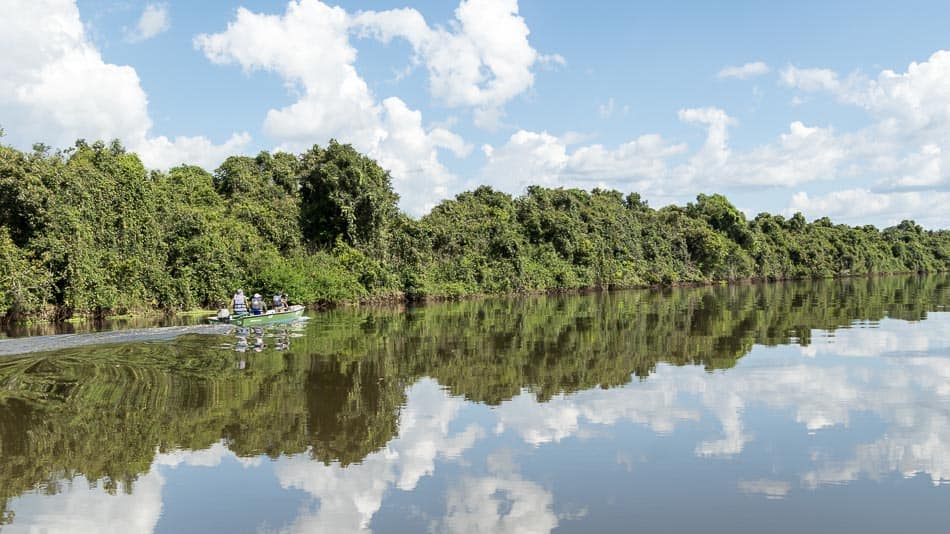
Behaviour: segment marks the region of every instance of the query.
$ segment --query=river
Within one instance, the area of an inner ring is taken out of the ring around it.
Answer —
[[[321,312],[295,327],[180,336],[0,357],[0,520],[2,532],[607,532],[939,532],[947,529],[950,510],[950,276],[933,275],[484,299],[404,308],[359,308]]]

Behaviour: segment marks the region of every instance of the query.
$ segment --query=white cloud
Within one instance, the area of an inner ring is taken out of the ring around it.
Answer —
[[[853,100],[885,118],[894,118],[899,122],[899,126],[906,130],[920,134],[932,133],[947,134],[950,130],[950,85],[947,81],[950,77],[950,51],[941,50],[934,53],[927,61],[920,63],[914,62],[909,65],[905,73],[896,73],[888,69],[881,72],[877,79],[868,83],[864,92],[852,96]],[[946,142],[948,138],[943,136],[940,140]]]
[[[857,72],[843,77],[831,69],[787,67],[779,73],[780,82],[803,92],[832,94],[839,102],[866,110],[870,124],[852,131],[839,132],[831,126],[791,122],[787,130],[769,143],[739,150],[730,147],[729,132],[738,123],[724,110],[713,107],[680,109],[679,120],[707,128],[704,143],[687,153],[685,145],[667,142],[647,148],[642,140],[660,137],[647,135],[637,138],[634,163],[621,154],[629,151],[606,149],[600,145],[569,147],[565,140],[544,132],[518,131],[504,145],[482,147],[488,161],[481,179],[516,194],[529,184],[577,186],[605,186],[679,201],[697,191],[744,187],[796,188],[813,182],[847,180],[864,184],[815,198],[801,192],[789,201],[788,211],[802,210],[814,216],[840,216],[854,223],[888,224],[903,218],[913,218],[931,227],[950,227],[950,217],[940,207],[950,190],[950,83],[950,51],[937,51],[925,62],[911,63],[903,74],[885,70],[872,80]],[[598,109],[603,118],[614,114],[617,105],[610,99]],[[792,101],[798,104],[806,102],[799,94]],[[740,73],[723,69],[724,75]]]
[[[770,70],[766,63],[759,61],[754,62],[750,62],[740,66],[729,66],[720,70],[717,75],[720,78],[735,78],[744,80],[749,78],[766,74]]]
[[[807,92],[816,91],[824,91],[835,92],[842,89],[842,85],[836,72],[830,69],[808,68],[804,69],[789,65],[780,72],[780,80],[784,85],[797,88]]]
[[[542,54],[538,56],[538,61],[542,67],[549,69],[555,69],[558,67],[563,67],[567,65],[567,60],[560,54],[555,53],[553,54]]]
[[[234,134],[222,144],[215,144],[205,137],[201,136],[177,136],[172,140],[164,136],[150,137],[137,146],[137,152],[143,160],[153,167],[164,169],[181,164],[193,164],[201,166],[207,169],[213,169],[228,157],[240,153],[250,142],[251,138],[248,133]]]
[[[152,122],[148,112],[147,97],[134,68],[106,63],[98,50],[87,37],[74,0],[10,0],[4,7],[16,17],[0,17],[0,70],[0,113],[9,141],[16,146],[27,147],[38,141],[61,147],[71,145],[78,137],[90,140],[119,138],[129,148],[140,153],[146,166],[157,167],[169,162],[189,161],[195,150],[187,144],[193,142],[210,149],[219,148],[204,137],[183,138],[174,142],[151,135]],[[240,149],[248,139],[246,134],[237,134],[225,145],[230,149]],[[206,156],[201,162],[212,166],[217,163]]]
[[[801,69],[790,65],[781,72],[781,81],[786,85],[810,92],[819,91],[831,92],[843,102],[864,108],[881,122],[877,127],[876,133],[880,135],[904,134],[918,140],[931,134],[944,134],[950,131],[950,85],[946,81],[950,75],[950,51],[940,50],[934,53],[924,62],[913,62],[908,65],[906,72],[898,73],[891,70],[884,70],[873,80],[855,72],[842,82],[836,72],[828,69]]]
[[[848,154],[847,148],[831,128],[809,127],[797,120],[789,125],[788,132],[781,134],[776,142],[737,153],[727,153],[719,160],[720,166],[714,177],[721,182],[733,185],[792,186],[820,180],[829,180],[841,176]],[[710,172],[710,166],[706,164],[696,168],[696,174]],[[707,181],[712,176],[699,176],[701,181]],[[717,153],[722,154],[725,149],[719,149]]]
[[[694,123],[706,125],[708,129],[705,144],[691,157],[689,173],[707,172],[726,163],[730,154],[728,143],[728,127],[737,124],[736,120],[726,114],[723,110],[713,107],[701,108],[681,109],[678,114],[680,120],[687,123]]]
[[[125,29],[125,38],[130,42],[141,42],[152,38],[168,30],[171,26],[171,22],[167,4],[161,3],[156,4],[150,3],[147,4],[134,29]]]
[[[940,50],[931,55],[926,62],[912,62],[902,74],[886,69],[873,80],[859,74],[852,74],[843,82],[834,71],[826,69],[801,69],[790,66],[782,72],[782,82],[805,91],[822,91],[831,93],[841,102],[865,109],[876,122],[855,134],[849,148],[856,165],[867,174],[877,178],[876,188],[898,190],[949,189],[950,184],[950,85],[946,81],[950,75],[950,51]],[[875,144],[873,151],[866,148],[869,143]]]
[[[571,150],[571,140],[544,132],[518,131],[501,147],[483,146],[487,161],[480,177],[480,181],[517,194],[529,185],[592,187],[599,186],[666,196],[680,194],[685,190],[743,185],[766,186],[787,186],[834,178],[843,173],[842,167],[847,163],[849,136],[837,136],[830,128],[810,127],[796,121],[773,143],[743,151],[735,151],[729,147],[729,128],[738,123],[723,110],[711,107],[682,109],[678,115],[682,121],[703,126],[707,129],[706,139],[699,148],[688,154],[686,144],[673,144],[656,134],[647,134],[611,149],[599,144],[582,145]],[[686,162],[677,163],[674,158],[687,154]]]
[[[607,119],[611,118],[619,111],[620,115],[625,116],[629,114],[630,110],[630,105],[624,105],[618,108],[614,98],[610,97],[607,102],[598,106],[598,114],[603,119]]]
[[[788,213],[801,212],[809,218],[827,216],[842,222],[851,222],[855,224],[872,217],[882,220],[887,224],[894,224],[905,219],[912,219],[929,226],[947,226],[946,206],[950,204],[950,192],[901,192],[879,193],[859,188],[836,191],[821,195],[813,196],[805,192],[797,192],[792,198],[786,211]]]
[[[526,91],[533,85],[534,75],[531,69],[537,63],[544,65],[564,65],[566,60],[558,54],[547,56],[539,54],[528,42],[529,28],[519,13],[518,0],[462,0],[455,12],[456,19],[448,28],[430,27],[419,12],[410,7],[379,12],[372,11],[359,13],[354,19],[354,23],[364,35],[372,35],[386,43],[397,37],[405,39],[410,43],[419,59],[428,68],[430,92],[439,100],[451,107],[473,107],[476,125],[490,129],[497,128],[504,114],[502,108],[507,102]]]
[[[314,143],[325,143],[332,138],[351,143],[358,149],[377,159],[383,167],[391,171],[404,208],[415,214],[422,214],[439,199],[448,195],[450,185],[457,179],[439,159],[439,150],[446,150],[459,157],[465,157],[472,149],[461,137],[442,127],[424,127],[420,111],[410,109],[400,98],[390,97],[379,102],[355,67],[357,52],[351,43],[349,33],[354,21],[342,8],[329,6],[318,0],[291,1],[283,15],[266,15],[239,8],[235,17],[222,33],[198,35],[194,44],[215,64],[239,64],[245,71],[266,70],[278,73],[291,90],[299,95],[297,102],[283,108],[268,110],[264,125],[265,131],[281,141],[280,149],[294,151],[306,150]],[[403,18],[413,19],[411,10],[400,10],[402,24],[411,24]],[[415,24],[424,25],[420,15]]]
[[[661,179],[667,174],[666,159],[685,150],[685,145],[671,145],[658,135],[645,135],[611,149],[599,144],[581,146],[570,152],[571,138],[567,135],[558,137],[545,132],[535,132],[520,130],[512,135],[505,144],[497,148],[486,145],[482,149],[488,160],[479,177],[479,181],[513,193],[519,193],[528,185],[537,185],[577,187],[609,186],[632,190]]]
[[[950,163],[944,150],[938,144],[927,144],[922,146],[918,152],[909,154],[902,159],[883,157],[877,158],[877,165],[888,176],[878,182],[878,186],[883,189],[925,189],[944,185]]]

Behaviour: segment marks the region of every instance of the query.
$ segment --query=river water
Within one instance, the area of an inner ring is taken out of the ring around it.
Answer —
[[[90,346],[0,358],[0,514],[3,532],[519,532],[944,532],[950,515],[950,276],[897,277],[478,300],[400,309],[354,309],[320,313],[293,327]]]

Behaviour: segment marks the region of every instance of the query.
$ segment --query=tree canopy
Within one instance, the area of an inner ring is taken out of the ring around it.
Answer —
[[[223,304],[236,287],[288,292],[297,302],[318,303],[399,298],[449,298],[472,294],[594,288],[616,288],[753,279],[768,280],[888,273],[946,271],[950,266],[950,231],[927,231],[911,220],[886,229],[837,225],[825,217],[810,223],[799,213],[789,218],[763,213],[750,220],[722,195],[699,195],[694,203],[653,209],[636,192],[530,187],[518,197],[483,186],[443,201],[417,221],[400,212],[389,172],[351,146],[333,141],[298,155],[279,152],[228,158],[212,173],[191,165],[150,172],[117,141],[88,143],[80,140],[71,148],[57,152],[41,144],[28,153],[0,144],[0,315],[6,320],[27,316],[65,317],[74,314],[100,314],[152,309],[176,309]]]

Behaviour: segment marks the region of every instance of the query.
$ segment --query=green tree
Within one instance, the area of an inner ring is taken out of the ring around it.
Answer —
[[[398,195],[393,191],[389,172],[383,169],[373,160],[355,150],[352,146],[331,141],[326,149],[315,146],[302,155],[298,178],[302,200],[301,211],[301,225],[304,236],[311,243],[324,248],[332,247],[339,237],[349,244],[377,257],[384,257],[390,238],[390,231],[398,212]]]

